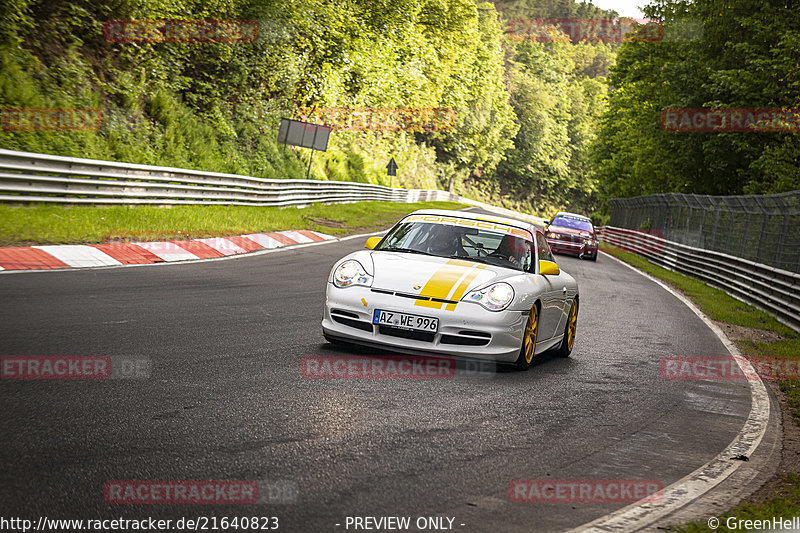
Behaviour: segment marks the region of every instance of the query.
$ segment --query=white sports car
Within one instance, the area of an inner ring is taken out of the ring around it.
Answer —
[[[535,355],[551,349],[566,357],[571,353],[575,338],[579,301],[577,283],[570,275],[560,270],[549,248],[542,228],[517,220],[459,211],[421,210],[410,214],[395,225],[385,236],[368,238],[366,249],[348,255],[335,264],[328,279],[325,310],[322,326],[325,338],[331,343],[348,342],[410,353],[477,358],[515,364],[520,370],[528,369]]]

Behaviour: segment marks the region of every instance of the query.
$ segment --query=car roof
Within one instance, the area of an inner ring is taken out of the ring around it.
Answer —
[[[541,227],[531,223],[511,218],[492,215],[481,213],[475,213],[467,211],[457,210],[423,209],[412,212],[407,216],[416,215],[428,215],[447,216],[498,223],[526,230],[532,233],[544,230]]]
[[[583,215],[567,212],[558,212],[555,216],[554,218],[561,216],[571,217],[591,222],[590,218]]]

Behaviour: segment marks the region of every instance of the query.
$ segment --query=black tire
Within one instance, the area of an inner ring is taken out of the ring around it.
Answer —
[[[539,317],[539,309],[538,305],[534,305],[529,314],[525,327],[523,339],[519,355],[515,363],[516,370],[527,371],[530,367],[533,360],[538,333]]]
[[[565,327],[564,334],[561,344],[556,353],[559,357],[569,357],[573,349],[577,325],[577,320],[579,305],[578,300],[576,297],[572,303]]]
[[[598,253],[597,251],[595,254],[591,256],[590,260],[594,262],[596,262],[597,261]]]

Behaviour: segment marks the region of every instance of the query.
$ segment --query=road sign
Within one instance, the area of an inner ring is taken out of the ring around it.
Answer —
[[[322,151],[326,151],[328,143],[331,127],[323,125],[308,123],[292,119],[282,118],[279,128],[278,137],[278,143],[284,143],[284,153],[288,144],[309,148],[312,150],[307,171],[306,180],[309,176],[314,150]]]
[[[281,121],[278,134],[278,143],[290,144],[307,148],[319,151],[326,151],[328,143],[331,127],[323,125],[308,123],[291,119],[282,118]]]
[[[390,176],[396,176],[396,172],[398,168],[398,167],[393,157],[392,157],[389,162],[386,168],[387,168],[387,174]]]

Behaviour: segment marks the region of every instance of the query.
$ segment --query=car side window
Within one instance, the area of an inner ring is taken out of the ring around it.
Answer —
[[[538,253],[538,259],[548,261],[555,262],[555,259],[545,238],[543,233],[536,232],[536,236]]]

